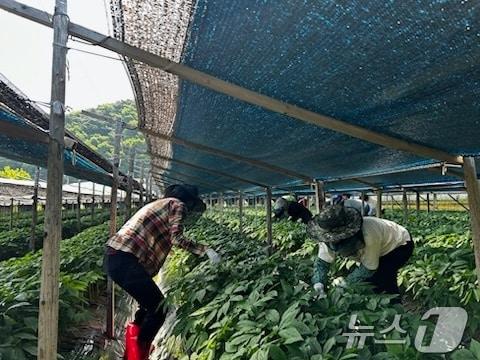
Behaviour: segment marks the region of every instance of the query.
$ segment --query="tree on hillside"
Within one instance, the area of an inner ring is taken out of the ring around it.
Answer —
[[[94,119],[84,115],[80,112],[72,112],[66,115],[66,128],[90,147],[110,161],[113,156],[113,151],[115,124],[100,120]],[[135,103],[131,100],[124,100],[113,103],[98,105],[95,109],[88,109],[90,111],[101,114],[113,119],[120,119],[128,124],[128,128],[135,128],[138,124],[138,118]],[[148,166],[149,158],[146,154],[147,150],[146,143],[143,135],[137,130],[130,130],[126,129],[123,133],[122,147],[120,169],[125,172],[127,171],[130,148],[135,146],[136,154],[135,158],[138,165],[142,160]]]
[[[22,180],[31,180],[31,175],[25,170],[21,168],[12,168],[9,166],[5,166],[4,168],[0,170],[0,177],[3,178],[13,179]]]

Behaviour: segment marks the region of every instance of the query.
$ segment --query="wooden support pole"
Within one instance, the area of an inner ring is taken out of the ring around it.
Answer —
[[[241,192],[239,192],[239,228],[239,232],[242,233],[243,231],[243,193]]]
[[[80,232],[81,230],[81,182],[79,179],[78,184],[77,203],[77,212],[76,216],[77,222],[77,231]]]
[[[13,228],[14,209],[14,199],[12,196],[11,200],[10,211],[10,230],[14,229]]]
[[[266,215],[267,237],[267,242],[269,246],[269,247],[271,251],[273,243],[272,238],[272,191],[271,187],[266,187],[266,197],[265,201]]]
[[[403,209],[403,218],[404,224],[407,224],[408,220],[408,201],[406,189],[403,189],[402,195]]]
[[[29,248],[31,251],[35,251],[36,239],[36,229],[38,218],[38,197],[39,177],[40,171],[39,167],[36,167],[35,174],[33,193],[32,216],[32,224],[31,235],[29,244]]]
[[[110,237],[114,236],[117,231],[117,197],[119,177],[119,168],[121,144],[123,124],[120,120],[117,120],[114,138],[114,154],[112,164],[112,173],[113,177],[112,181],[110,205],[110,220],[109,233]],[[114,329],[114,320],[115,300],[114,285],[111,278],[107,276],[107,297],[106,320],[106,337],[112,340],[115,336]]]
[[[92,225],[95,217],[95,184],[96,183],[92,182],[92,200],[91,213],[91,217]]]
[[[426,198],[427,196],[427,213],[429,213],[431,209],[430,198],[430,193],[427,193]]]
[[[420,194],[417,190],[416,193],[416,211],[418,217],[420,213]]]
[[[102,199],[101,201],[102,205],[102,209],[106,208],[105,207],[105,190],[106,186],[104,184],[102,187]]]
[[[314,182],[315,192],[315,199],[316,213],[318,214],[323,209],[325,201],[324,191],[324,187],[323,182],[317,180]]]
[[[465,185],[467,190],[470,213],[470,217],[472,232],[472,237],[475,255],[476,270],[478,283],[480,287],[480,185],[477,176],[477,172],[474,157],[464,157],[464,162],[463,169],[464,167]]]
[[[128,177],[128,182],[127,191],[125,199],[125,222],[126,222],[130,219],[132,212],[132,204],[133,186],[134,166],[135,152],[135,148],[132,147],[130,150],[129,162]]]
[[[141,164],[140,183],[139,181],[140,189],[139,197],[140,203],[140,207],[142,207],[145,205],[144,200],[144,170],[145,164],[143,160]]]
[[[43,243],[41,283],[39,305],[38,338],[37,356],[39,360],[51,360],[57,358],[58,329],[60,246],[62,232],[62,221],[61,223],[64,148],[65,99],[66,60],[69,19],[67,13],[67,0],[56,0],[55,11],[53,18],[54,37],[53,42],[51,103],[49,130],[47,188],[45,218],[45,239]]]
[[[438,209],[438,204],[437,193],[433,193],[433,211],[439,210]]]
[[[17,202],[17,206],[16,217],[17,223],[19,222],[21,209],[21,202],[19,199]]]
[[[362,208],[361,214],[363,218],[366,214],[365,213],[365,192],[362,191],[361,194],[361,210]]]
[[[381,218],[382,218],[382,211],[383,207],[382,200],[382,192],[381,190],[377,190],[376,193],[377,197],[376,208],[376,217]]]

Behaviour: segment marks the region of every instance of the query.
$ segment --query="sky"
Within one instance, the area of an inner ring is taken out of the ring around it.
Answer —
[[[0,72],[31,99],[35,101],[50,102],[52,46],[53,36],[53,30],[0,9]],[[71,49],[67,54],[68,70],[66,89],[66,105],[74,110],[79,110],[94,107],[98,105],[125,99],[133,99],[132,87],[124,66],[121,61],[84,53]],[[110,16],[105,12],[110,0],[69,0],[67,4],[70,21],[104,34],[111,34],[111,23]],[[69,39],[68,47],[80,49],[117,58],[116,54],[96,46],[86,45]],[[55,0],[18,0],[21,2],[53,14]]]

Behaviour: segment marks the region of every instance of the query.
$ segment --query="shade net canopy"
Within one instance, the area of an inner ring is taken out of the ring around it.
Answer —
[[[0,156],[14,160],[47,168],[48,150],[48,145],[42,142],[10,136],[0,131]],[[82,179],[90,179],[102,184],[109,185],[112,183],[111,176],[103,169],[83,156],[71,150],[64,149],[64,169],[65,175],[71,176]],[[33,129],[40,134],[47,134],[28,121],[10,112],[4,108],[0,106],[0,130],[3,124],[13,125],[21,130],[25,130]]]
[[[480,3],[468,1],[455,2],[437,1],[280,1],[266,0],[228,1],[214,0],[180,1],[127,1],[113,1],[115,35],[125,41],[224,80],[293,105],[380,133],[456,155],[477,156],[480,152],[480,66],[480,31],[476,25],[480,17]],[[148,139],[151,153],[169,157],[269,185],[282,186],[296,184],[300,178],[166,142],[155,137],[155,133],[166,134],[230,153],[271,164],[310,178],[325,181],[328,191],[416,184],[451,183],[460,180],[452,175],[423,169],[438,164],[438,159],[432,159],[382,146],[300,121],[204,88],[147,66],[129,61],[129,69],[135,88],[141,116],[140,126],[149,130]],[[230,178],[206,173],[199,169],[155,158],[151,164],[158,173],[200,185],[204,192],[252,189],[253,185]],[[348,180],[359,177],[372,185]]]

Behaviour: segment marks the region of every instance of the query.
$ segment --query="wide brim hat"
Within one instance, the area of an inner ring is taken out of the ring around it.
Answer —
[[[319,214],[314,216],[308,224],[307,231],[310,236],[315,240],[320,242],[331,243],[337,242],[352,237],[361,229],[363,220],[361,214],[357,209],[350,207],[345,207],[342,203],[324,208]]]

